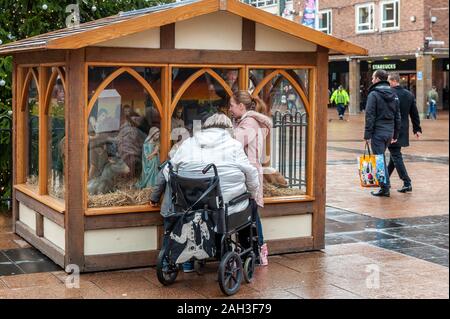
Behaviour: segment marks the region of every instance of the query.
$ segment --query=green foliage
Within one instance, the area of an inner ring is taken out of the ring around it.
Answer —
[[[175,2],[175,0],[101,0],[94,1],[90,0],[0,0],[0,39],[2,44],[23,39],[56,30],[66,28],[66,18],[70,15],[70,11],[66,12],[66,7],[71,4],[78,4],[80,11],[80,23],[86,22],[117,14],[121,11],[127,11],[149,7],[160,4]],[[11,190],[9,186],[11,175],[10,162],[9,158],[12,144],[6,132],[0,132],[0,198],[11,197]],[[4,115],[8,111],[12,109],[12,56],[0,57],[0,81],[5,81],[5,85],[0,86],[0,115]],[[63,108],[56,106],[53,110],[52,117],[63,118]],[[0,129],[8,127],[5,121],[0,121]],[[96,10],[91,9],[95,6]]]
[[[80,22],[82,23],[118,14],[121,11],[127,11],[149,7],[160,4],[175,2],[175,0],[101,0],[94,1],[88,0],[0,0],[0,39],[3,44],[60,29],[65,28],[66,19],[71,12],[66,12],[66,7],[71,4],[79,4],[80,14]],[[0,112],[12,109],[12,95],[11,90],[12,74],[12,57],[0,58],[0,80],[2,79],[6,82],[5,86],[0,86]],[[44,3],[48,7],[44,10]],[[91,10],[94,5],[96,10]]]

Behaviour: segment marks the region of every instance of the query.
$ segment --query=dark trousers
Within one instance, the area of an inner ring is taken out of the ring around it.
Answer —
[[[373,154],[379,155],[383,154],[385,173],[385,181],[384,183],[380,183],[380,187],[383,189],[389,189],[390,187],[390,183],[389,176],[386,163],[385,152],[389,145],[391,141],[392,137],[387,135],[374,135],[371,140],[371,146]]]
[[[345,112],[345,105],[343,104],[337,104],[337,111],[339,116],[342,116],[340,115],[344,116]]]
[[[395,168],[400,178],[403,182],[405,186],[410,186],[411,184],[411,180],[409,176],[408,175],[403,159],[400,146],[390,146],[388,147],[390,154],[390,160],[388,166],[388,171],[390,176],[394,170]]]

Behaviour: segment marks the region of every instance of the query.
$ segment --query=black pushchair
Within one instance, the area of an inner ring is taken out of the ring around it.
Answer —
[[[157,260],[157,272],[158,280],[164,285],[170,285],[175,281],[181,264],[187,261],[195,261],[196,269],[203,266],[207,260],[220,260],[218,271],[218,281],[223,294],[232,295],[239,291],[243,278],[248,284],[252,281],[255,268],[258,239],[256,229],[256,218],[251,201],[246,210],[228,215],[228,207],[249,199],[251,194],[245,193],[235,198],[228,203],[224,203],[221,191],[217,167],[213,164],[208,165],[201,171],[204,175],[213,167],[214,175],[210,177],[189,178],[178,175],[173,170],[169,161],[169,181],[172,191],[172,201],[176,213],[169,220],[169,224],[166,228],[162,247]]]

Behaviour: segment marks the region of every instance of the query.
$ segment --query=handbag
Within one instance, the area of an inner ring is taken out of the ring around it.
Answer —
[[[377,162],[377,155],[371,154],[370,146],[367,141],[366,143],[363,155],[358,157],[358,170],[360,178],[360,182],[362,187],[379,187],[379,180],[377,174],[378,169],[377,164],[380,165]],[[384,173],[384,160],[383,162],[383,175]]]

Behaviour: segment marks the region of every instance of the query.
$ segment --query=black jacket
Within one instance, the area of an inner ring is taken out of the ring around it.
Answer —
[[[372,137],[376,135],[383,136],[391,136],[395,139],[397,139],[399,134],[401,123],[399,100],[393,89],[389,87],[389,82],[385,81],[381,81],[374,84],[369,88],[369,93],[367,99],[365,119],[365,127],[364,138],[365,140],[372,139]]]
[[[401,126],[397,143],[391,145],[396,146],[404,147],[409,146],[409,118],[410,116],[413,127],[413,133],[422,132],[420,124],[420,119],[418,111],[416,104],[415,98],[411,92],[401,86],[392,87],[399,99],[400,103],[401,121]]]

